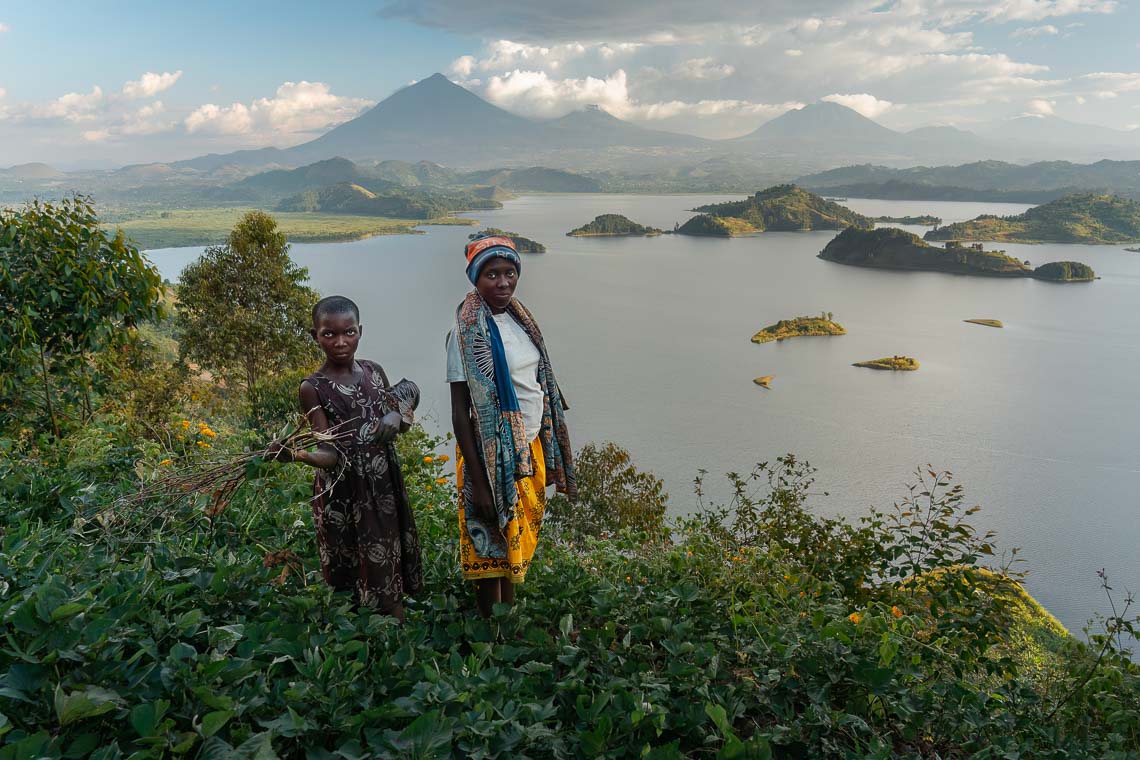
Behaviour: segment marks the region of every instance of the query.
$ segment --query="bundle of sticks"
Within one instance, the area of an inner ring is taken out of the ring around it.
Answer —
[[[333,447],[340,453],[338,470],[323,481],[329,490],[339,480],[346,460],[340,443],[353,434],[341,423],[321,432],[299,425],[295,426],[262,450],[246,452],[236,457],[195,462],[185,467],[164,472],[154,479],[145,483],[135,492],[120,498],[94,516],[95,522],[118,541],[144,540],[159,533],[180,532],[192,529],[204,518],[211,523],[228,508],[237,490],[246,479],[252,463],[274,460],[280,448],[294,452],[320,445]]]

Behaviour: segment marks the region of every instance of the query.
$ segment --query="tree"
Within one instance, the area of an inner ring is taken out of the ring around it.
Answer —
[[[101,227],[89,198],[76,196],[54,203],[33,201],[18,209],[0,209],[0,390],[12,395],[20,378],[28,378],[30,364],[40,376],[43,408],[54,435],[60,435],[61,410],[52,381],[53,375],[81,399],[84,416],[92,414],[91,391],[94,371],[90,359],[92,354],[130,339],[132,331],[123,329],[160,317],[161,277],[119,230],[111,237]]]
[[[579,496],[573,503],[560,494],[553,497],[546,520],[576,536],[596,536],[615,533],[626,528],[659,536],[663,532],[667,498],[662,482],[652,474],[639,471],[633,463],[630,452],[611,442],[586,444],[574,457]]]
[[[295,265],[288,256],[289,244],[272,216],[260,211],[250,211],[238,222],[223,245],[208,247],[201,257],[182,272],[178,293],[177,331],[182,354],[243,387],[252,405],[258,383],[266,376],[313,361],[318,354],[309,334],[311,309],[318,299],[317,293],[307,286],[308,270]]]

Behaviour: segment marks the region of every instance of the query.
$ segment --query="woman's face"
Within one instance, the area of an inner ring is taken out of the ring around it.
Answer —
[[[518,282],[518,270],[513,262],[501,257],[496,257],[489,260],[482,268],[476,283],[476,288],[482,298],[491,308],[494,313],[499,313],[505,311],[512,298]]]

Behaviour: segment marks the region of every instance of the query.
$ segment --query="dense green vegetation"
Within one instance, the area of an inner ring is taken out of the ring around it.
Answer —
[[[185,209],[127,216],[105,227],[121,229],[127,237],[144,249],[220,244],[243,215],[253,209],[246,207]],[[274,213],[280,228],[291,242],[328,242],[356,240],[382,234],[415,234],[420,224],[449,224],[468,225],[476,223],[466,218],[451,216],[427,220],[389,218],[344,214],[304,213]]]
[[[662,234],[660,229],[644,226],[639,224],[620,214],[603,214],[595,217],[593,221],[576,228],[567,233],[568,236],[650,236]]]
[[[932,215],[919,215],[917,216],[881,216],[872,218],[874,222],[879,223],[900,224],[926,226],[937,226],[941,224],[942,219]]]
[[[721,217],[708,214],[700,214],[691,218],[672,232],[676,234],[704,236],[729,237],[754,233],[760,231],[745,220],[729,217]]]
[[[520,235],[518,233],[506,231],[495,227],[488,227],[475,234],[480,235],[491,235],[508,237],[514,242],[517,250],[521,253],[542,253],[546,251],[545,245],[533,240]]]
[[[773,341],[780,341],[790,338],[806,336],[846,335],[845,328],[833,321],[830,312],[826,312],[818,316],[804,316],[779,321],[762,329],[752,336],[751,341],[755,343],[763,343]]]
[[[1082,281],[1090,281],[1096,279],[1095,271],[1089,266],[1080,262],[1064,261],[1046,263],[1036,268],[1033,273],[1034,277],[1038,279],[1063,282]]]
[[[1024,276],[1030,273],[1030,268],[1018,260],[1003,253],[960,246],[953,248],[939,248],[932,246],[913,234],[894,228],[882,228],[874,230],[846,229],[829,243],[818,256],[826,260],[851,265],[893,269],[908,269],[1002,276]]]
[[[1000,320],[992,319],[967,319],[963,322],[974,324],[999,328],[1003,328],[1004,326]]]
[[[853,366],[879,370],[896,371],[916,371],[919,367],[919,362],[912,357],[897,356],[887,357],[877,359],[854,363]]]
[[[1140,241],[1140,202],[1111,195],[1084,194],[1067,196],[1031,209],[1020,215],[1005,217],[984,214],[971,221],[949,224],[926,233],[925,238],[929,240],[984,240],[1031,243],[1036,242],[1110,244]]]
[[[693,209],[715,217],[740,219],[758,231],[794,231],[820,229],[841,229],[852,226],[869,228],[873,226],[872,220],[840,205],[793,185],[778,185],[759,192],[745,200],[706,205]]]
[[[1140,669],[1121,649],[1137,639],[1129,606],[1116,607],[1087,645],[1075,641],[1024,592],[1009,569],[982,567],[995,550],[991,535],[974,530],[963,492],[946,474],[923,469],[896,506],[849,521],[823,517],[811,467],[789,455],[729,478],[732,496],[724,504],[705,501],[704,474],[695,479],[697,499],[690,515],[667,523],[660,481],[635,469],[626,452],[607,443],[579,452],[581,498],[576,505],[552,505],[542,544],[517,604],[484,621],[458,571],[453,471],[446,454],[452,446],[415,428],[398,445],[424,551],[426,590],[408,605],[406,626],[359,608],[320,581],[311,521],[309,471],[250,458],[236,490],[225,494],[155,489],[184,473],[262,450],[270,433],[295,419],[296,371],[271,377],[251,404],[239,390],[194,373],[169,350],[170,320],[143,325],[106,315],[124,341],[92,358],[100,377],[88,417],[66,416],[55,431],[38,403],[35,368],[21,369],[20,394],[5,390],[0,402],[0,758],[246,758],[771,757],[1130,757],[1140,740]],[[9,217],[0,230],[0,262],[12,252]],[[15,317],[0,310],[0,335],[13,331]],[[130,246],[115,250],[114,263],[138,258]],[[135,285],[154,281],[153,271],[128,276]],[[157,315],[157,292],[145,300]]]

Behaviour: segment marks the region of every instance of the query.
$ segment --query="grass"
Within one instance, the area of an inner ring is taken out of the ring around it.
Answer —
[[[249,208],[224,208],[187,209],[148,213],[106,225],[110,228],[120,228],[143,249],[220,244]],[[427,220],[398,219],[352,215],[299,212],[275,212],[274,217],[291,242],[336,242],[357,240],[377,235],[400,234],[419,234],[417,227],[430,224],[473,225],[475,220],[452,216]]]
[[[996,328],[1003,328],[1004,326],[1000,320],[992,319],[967,319],[963,322],[974,324],[993,327]]]
[[[752,336],[751,341],[755,343],[764,343],[774,341],[781,341],[788,338],[809,336],[841,335],[846,333],[845,328],[832,320],[821,317],[808,317],[804,316],[778,322],[764,328]]]
[[[854,363],[852,366],[868,368],[879,370],[902,371],[914,371],[918,369],[919,365],[918,361],[910,357],[900,356],[894,356]]]

